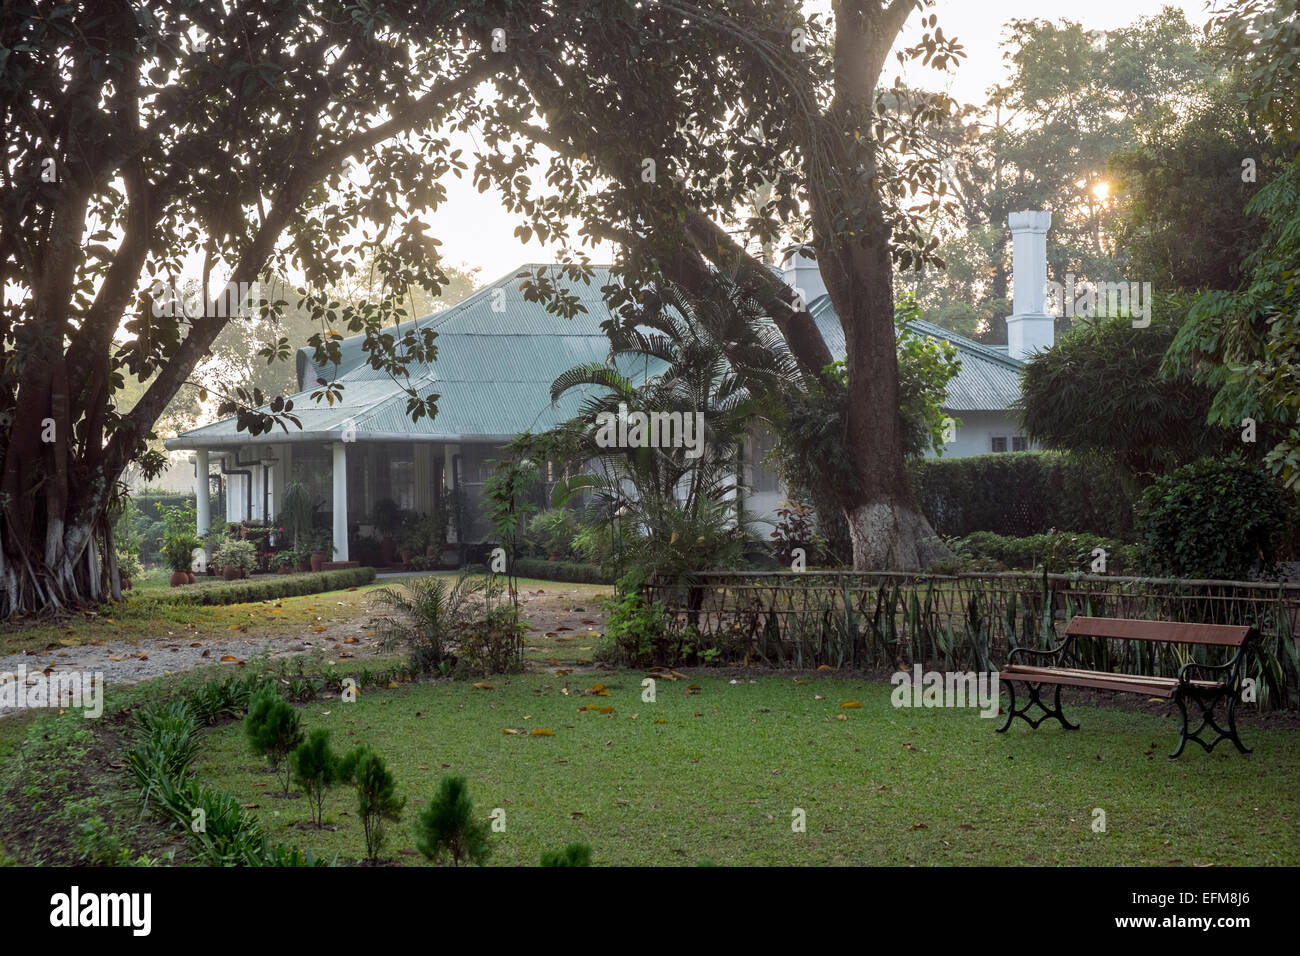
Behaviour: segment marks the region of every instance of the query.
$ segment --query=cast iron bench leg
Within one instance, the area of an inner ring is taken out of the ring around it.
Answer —
[[[1054,704],[1050,709],[1041,701],[1039,689],[1042,685],[1024,681],[1031,698],[1024,708],[1017,710],[1015,704],[1014,681],[1005,681],[1011,699],[1006,720],[998,732],[1006,732],[1015,716],[1019,716],[1035,729],[1047,719],[1056,718],[1066,730],[1079,730],[1079,725],[1071,723],[1065,718],[1061,707],[1060,696],[1062,685],[1055,685]],[[1029,708],[1036,705],[1044,712],[1034,720],[1028,716]]]

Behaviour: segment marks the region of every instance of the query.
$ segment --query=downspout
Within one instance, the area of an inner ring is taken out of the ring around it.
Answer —
[[[251,468],[237,469],[227,469],[226,464],[226,455],[221,455],[221,474],[228,476],[241,475],[247,480],[246,509],[246,521],[251,520],[251,481],[252,475]],[[247,462],[241,462],[238,457],[238,452],[236,452],[234,464],[250,466],[260,463],[256,460]]]

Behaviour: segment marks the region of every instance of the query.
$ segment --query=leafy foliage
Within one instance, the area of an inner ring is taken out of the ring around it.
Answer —
[[[1289,518],[1287,495],[1262,470],[1237,458],[1222,462],[1207,460],[1183,466],[1166,476],[1161,476],[1144,492],[1137,514],[1137,529],[1147,565],[1152,574],[1192,578],[1244,580],[1253,574],[1267,574],[1274,569]]]
[[[418,816],[414,825],[417,849],[427,858],[435,862],[448,858],[455,867],[464,862],[482,866],[490,854],[490,826],[487,822],[475,819],[466,779],[461,776],[445,776],[440,781],[438,790],[428,805]]]
[[[1183,294],[1172,296],[1156,295],[1149,327],[1134,327],[1129,317],[1077,321],[1073,330],[1051,348],[1027,360],[1018,405],[1024,430],[1032,439],[1054,449],[1115,463],[1135,487],[1149,480],[1149,476],[1209,454],[1221,454],[1240,446],[1240,431],[1207,424],[1213,397],[1209,388],[1196,382],[1190,370],[1174,371],[1162,365],[1166,351],[1179,333],[1193,297]]]
[[[1121,539],[1132,539],[1134,498],[1113,469],[1102,462],[1054,452],[997,453],[953,459],[928,459],[912,467],[915,494],[928,519],[940,534],[959,537],[983,530],[1013,537],[1041,533],[1057,528]]]

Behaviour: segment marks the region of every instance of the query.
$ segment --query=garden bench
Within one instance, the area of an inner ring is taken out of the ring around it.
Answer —
[[[1033,729],[1052,716],[1067,729],[1079,729],[1064,717],[1060,703],[1061,687],[1077,687],[1133,693],[1176,701],[1183,717],[1179,742],[1170,759],[1179,757],[1189,739],[1197,741],[1208,753],[1220,740],[1231,740],[1241,753],[1250,753],[1236,732],[1235,717],[1239,682],[1245,646],[1259,635],[1254,627],[1075,616],[1068,624],[1063,642],[1049,651],[1016,646],[1008,656],[1008,663],[998,676],[1010,693],[1010,707],[999,733],[1007,731],[1015,717],[1022,717]],[[1177,677],[1142,676],[1061,666],[1072,641],[1079,636],[1155,643],[1196,645],[1236,648],[1236,652],[1223,664],[1213,665],[1189,661],[1180,668]],[[1196,703],[1201,711],[1201,723],[1189,733],[1188,700]],[[1026,684],[1030,698],[1023,708],[1016,709],[1015,683]],[[1055,687],[1054,704],[1050,709],[1039,699],[1040,687]],[[1226,730],[1215,719],[1215,709],[1226,700]],[[1207,743],[1200,735],[1209,725],[1218,735]],[[1044,713],[1031,720],[1027,711],[1036,704]],[[1036,662],[1031,665],[1017,662],[1020,657],[1030,657]],[[1218,679],[1191,679],[1193,672],[1201,678],[1218,674]]]

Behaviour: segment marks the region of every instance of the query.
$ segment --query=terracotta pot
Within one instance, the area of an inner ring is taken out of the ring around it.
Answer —
[[[225,565],[223,571],[223,578],[227,581],[232,581],[237,579],[240,575],[239,569],[232,565]]]
[[[175,587],[188,584],[190,581],[188,573],[182,570],[178,570],[173,572],[169,580],[170,587]]]
[[[312,552],[310,558],[310,570],[317,572],[321,571],[324,561],[325,563],[326,556],[324,551],[317,550]]]
[[[380,548],[383,564],[386,566],[392,564],[397,553],[395,542],[390,538],[386,537],[380,541]]]
[[[193,584],[196,582],[196,578],[195,574],[191,570],[186,572],[187,580],[187,584]]]

